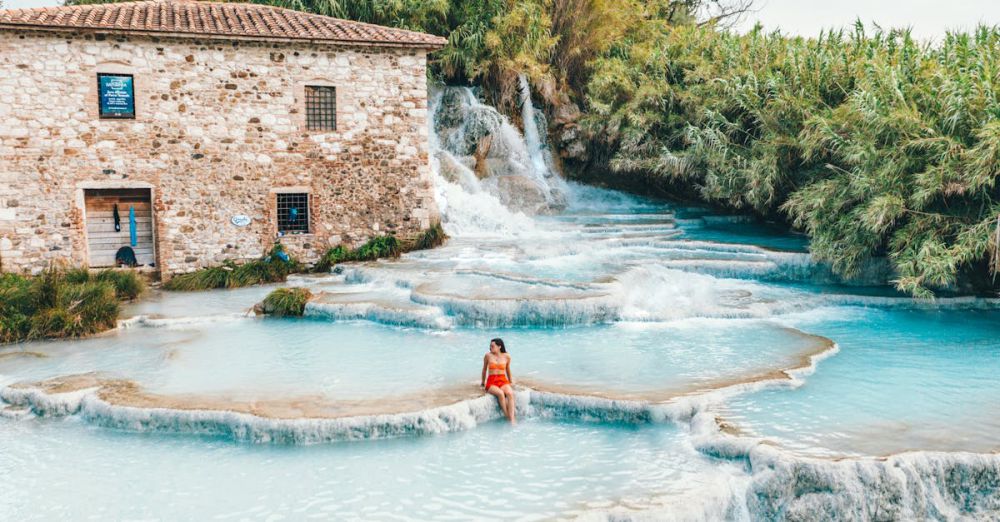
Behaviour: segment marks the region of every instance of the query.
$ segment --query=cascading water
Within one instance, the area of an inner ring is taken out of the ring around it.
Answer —
[[[534,110],[525,82],[522,97],[526,131],[524,136],[502,115],[493,108],[480,102],[470,87],[441,87],[432,97],[430,107],[430,148],[439,204],[446,228],[452,233],[502,233],[522,232],[533,229],[528,220],[518,214],[530,215],[552,213],[565,207],[569,186],[552,170],[552,162],[540,139]]]
[[[0,492],[23,491],[25,483],[47,485],[0,497],[0,518],[263,518],[295,510],[298,517],[335,513],[344,518],[479,518],[496,513],[519,518],[601,517],[709,520],[997,518],[1000,510],[1000,437],[1000,357],[998,301],[972,298],[913,301],[881,288],[849,288],[807,254],[805,240],[748,221],[565,182],[555,173],[541,114],[535,110],[526,78],[519,79],[524,134],[466,87],[440,87],[431,98],[430,160],[444,227],[452,238],[441,248],[408,254],[397,260],[345,265],[324,276],[291,277],[289,284],[309,287],[314,296],[302,321],[246,318],[245,311],[271,288],[199,293],[158,293],[129,307],[122,328],[110,335],[58,343],[29,343],[0,352]],[[486,339],[504,336],[514,356],[521,427],[512,431],[501,425],[495,400],[476,387]],[[231,447],[233,441],[278,444],[328,444],[311,450]],[[117,493],[148,482],[143,496],[120,503]],[[149,435],[136,437],[81,427],[86,424]],[[96,514],[94,505],[125,506]],[[189,440],[162,434],[205,435]]]
[[[539,132],[539,122],[544,129],[547,124],[543,113],[535,110],[532,99],[530,84],[525,75],[519,75],[519,92],[521,103],[525,142],[528,154],[531,160],[532,168],[535,178],[542,185],[548,188],[548,193],[551,198],[568,193],[568,187],[556,171],[551,151],[547,144],[547,140],[543,140],[544,135]]]

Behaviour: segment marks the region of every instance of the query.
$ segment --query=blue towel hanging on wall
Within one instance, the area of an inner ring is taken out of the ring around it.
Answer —
[[[134,206],[130,206],[129,211],[130,243],[132,247],[137,247],[137,241],[136,220]]]

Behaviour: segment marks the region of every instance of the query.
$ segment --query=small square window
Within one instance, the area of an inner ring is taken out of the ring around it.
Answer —
[[[276,195],[277,197],[277,228],[279,233],[292,234],[301,234],[309,232],[309,193],[280,193]]]
[[[306,125],[307,130],[336,130],[336,90],[334,87],[320,86],[305,86],[305,93]]]
[[[121,74],[99,73],[97,76],[99,104],[99,116],[103,119],[135,119],[134,79],[131,74]]]

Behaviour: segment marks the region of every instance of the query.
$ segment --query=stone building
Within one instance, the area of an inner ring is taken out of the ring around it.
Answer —
[[[428,156],[426,56],[446,43],[440,37],[252,4],[164,0],[0,11],[0,270],[11,272],[37,272],[55,259],[92,267],[112,266],[119,247],[130,246],[139,261],[166,276],[232,260],[258,258],[277,240],[303,261],[315,260],[332,245],[356,245],[376,235],[395,234],[402,239],[412,238],[437,221]]]

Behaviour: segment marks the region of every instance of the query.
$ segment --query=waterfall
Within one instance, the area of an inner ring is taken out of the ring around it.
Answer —
[[[555,172],[553,159],[549,150],[539,131],[538,120],[545,121],[543,115],[534,109],[531,94],[530,86],[526,77],[522,73],[519,77],[519,92],[521,101],[524,132],[527,150],[534,172],[540,176],[540,181],[551,188],[565,193],[565,183]]]
[[[559,211],[566,207],[567,185],[552,169],[552,160],[537,121],[541,116],[533,107],[526,78],[521,80],[522,113],[525,121],[525,135],[521,134],[510,122],[493,107],[481,102],[470,87],[443,87],[433,94],[430,105],[429,132],[430,155],[437,200],[445,227],[451,235],[476,234],[521,234],[535,232],[534,221],[528,216]]]

